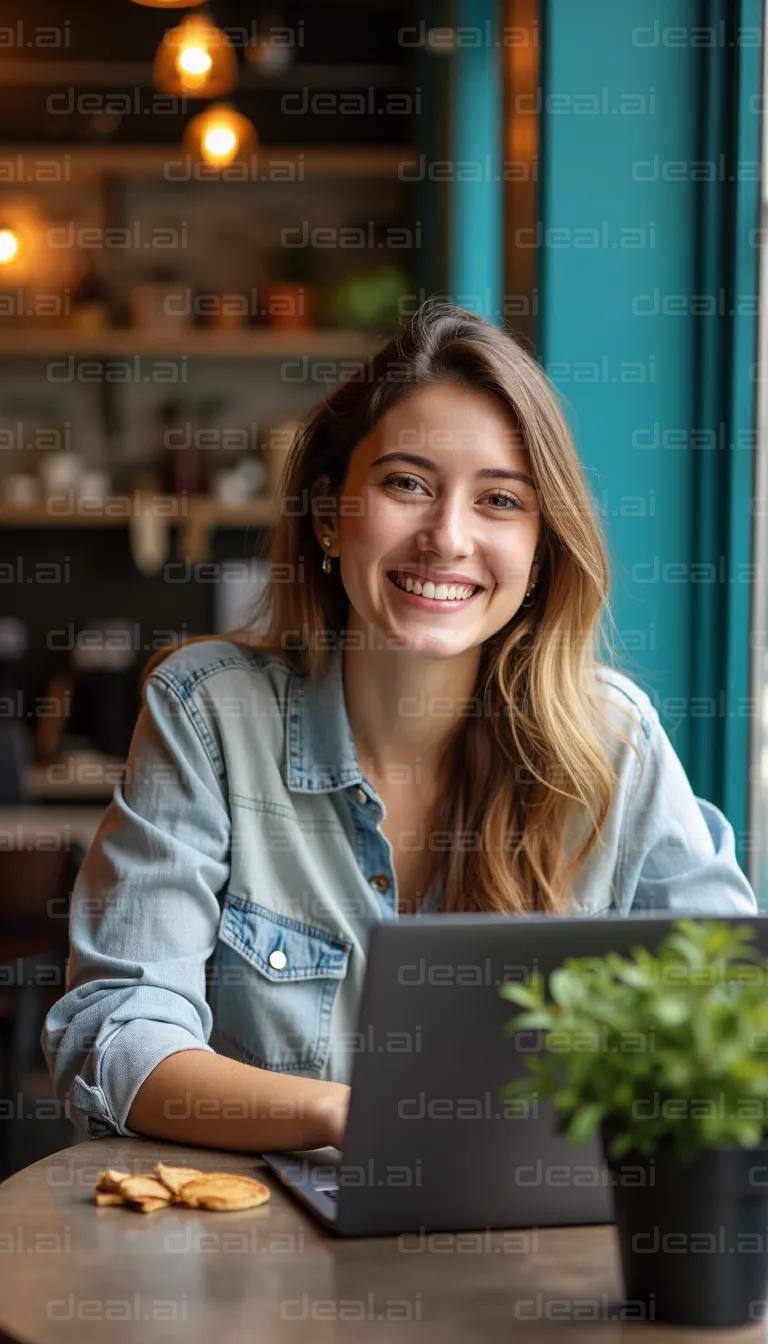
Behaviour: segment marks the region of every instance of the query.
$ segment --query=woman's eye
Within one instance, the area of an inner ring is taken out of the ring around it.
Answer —
[[[495,499],[504,501],[505,504],[512,507],[503,508],[499,511],[505,511],[509,512],[519,510],[521,510],[522,506],[516,497],[505,492],[493,492],[490,497]]]
[[[405,481],[410,485],[413,485],[417,486],[421,484],[416,478],[407,475],[397,474],[386,478],[383,483],[387,485]],[[402,488],[401,486],[397,486],[397,488]],[[410,489],[408,492],[413,493]]]
[[[391,485],[408,493],[416,493],[417,488],[421,487],[422,483],[416,478],[406,474],[398,473],[385,478],[382,484],[387,486]],[[494,491],[487,495],[486,498],[502,501],[501,505],[493,505],[496,512],[507,512],[522,511],[522,506],[519,500],[512,494],[502,491]]]

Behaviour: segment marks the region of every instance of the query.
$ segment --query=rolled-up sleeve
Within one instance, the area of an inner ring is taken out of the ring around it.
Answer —
[[[751,914],[757,911],[756,897],[736,858],[734,830],[718,807],[696,796],[674,748],[655,711],[650,706],[644,720],[644,760],[634,773],[633,786],[627,800],[622,850],[620,889],[624,911],[654,913]]]
[[[158,671],[150,677],[129,748],[124,781],[117,787],[76,879],[72,897],[66,994],[48,1011],[41,1040],[57,1099],[66,1106],[73,1121],[93,1137],[114,1134],[133,1136],[125,1121],[140,1085],[165,1057],[185,1049],[209,1050],[212,1017],[205,993],[205,964],[215,947],[220,917],[219,895],[229,878],[230,828],[224,767],[209,723],[203,721],[193,701]]]

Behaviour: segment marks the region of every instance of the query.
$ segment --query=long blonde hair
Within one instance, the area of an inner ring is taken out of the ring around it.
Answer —
[[[199,639],[226,639],[247,649],[279,655],[296,674],[317,678],[324,674],[333,646],[343,642],[349,603],[337,570],[324,574],[312,520],[312,487],[323,474],[331,478],[325,496],[342,492],[353,449],[397,401],[417,387],[448,380],[490,394],[507,411],[522,435],[538,494],[544,545],[533,600],[483,645],[474,700],[483,712],[465,717],[446,744],[443,761],[449,781],[425,831],[431,839],[438,834],[444,911],[520,912],[566,910],[573,874],[598,842],[616,783],[598,728],[606,719],[596,687],[597,652],[605,633],[601,618],[607,611],[608,569],[605,547],[573,441],[555,393],[541,367],[511,337],[481,317],[451,305],[433,302],[423,306],[404,330],[379,351],[360,378],[343,381],[313,412],[293,441],[280,481],[278,517],[273,529],[269,579],[244,627]],[[145,665],[143,687],[150,673],[179,643],[159,650]],[[569,854],[565,836],[574,818],[583,841]]]

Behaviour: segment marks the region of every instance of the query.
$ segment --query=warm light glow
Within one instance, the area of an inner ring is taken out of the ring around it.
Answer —
[[[204,98],[220,96],[234,87],[237,81],[237,61],[235,49],[227,34],[203,15],[188,15],[178,25],[166,32],[156,52],[153,68],[153,79],[156,87],[163,92],[178,96],[191,95]]]
[[[233,156],[237,148],[238,140],[234,130],[229,127],[214,127],[205,132],[202,143],[204,149],[211,160],[222,160],[229,161]]]
[[[191,120],[185,131],[182,148],[195,159],[223,169],[234,162],[247,161],[249,156],[256,152],[258,142],[255,130],[250,120],[226,103],[217,103]]]
[[[200,47],[191,47],[183,49],[178,58],[178,66],[187,74],[199,76],[206,74],[211,69],[212,61],[210,55]]]
[[[0,264],[4,265],[13,261],[18,251],[18,238],[12,230],[6,229],[0,230]]]
[[[55,223],[42,212],[38,199],[23,192],[7,190],[3,192],[0,213],[0,270],[4,287],[11,283],[21,287],[33,283],[56,293],[71,281],[73,266],[72,250],[49,244],[49,232],[55,228]]]
[[[205,3],[205,0],[133,0],[133,2],[144,7],[149,7],[161,9],[188,8],[192,8],[201,4]]]

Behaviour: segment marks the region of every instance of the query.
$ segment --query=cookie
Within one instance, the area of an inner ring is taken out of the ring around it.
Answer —
[[[257,1206],[267,1201],[270,1197],[270,1189],[260,1182],[248,1177],[225,1173],[210,1173],[185,1184],[180,1200],[191,1207],[199,1207],[210,1210],[221,1211],[244,1209]]]
[[[170,1203],[173,1195],[162,1183],[152,1176],[129,1176],[120,1181],[118,1191],[128,1201],[133,1204],[143,1204],[147,1201],[159,1201],[157,1207]],[[152,1211],[143,1208],[142,1211]]]
[[[95,1187],[97,1191],[103,1192],[118,1193],[121,1181],[129,1177],[131,1173],[108,1169],[100,1173]]]
[[[187,1183],[201,1177],[205,1174],[197,1169],[167,1166],[158,1161],[153,1171],[163,1185],[177,1197],[181,1195],[182,1190]]]

